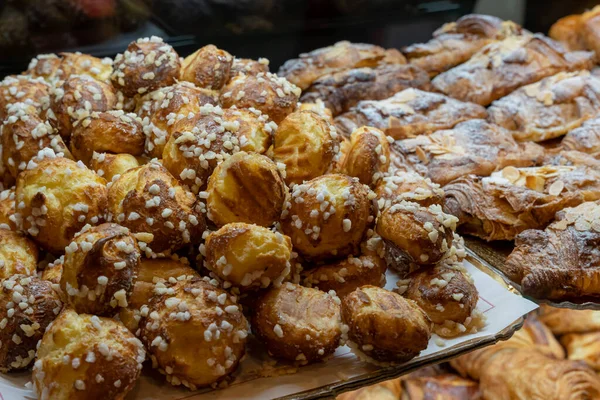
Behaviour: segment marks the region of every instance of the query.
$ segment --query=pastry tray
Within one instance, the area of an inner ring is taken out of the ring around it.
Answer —
[[[267,356],[263,347],[250,336],[247,356],[241,364],[232,383],[226,388],[201,392],[190,392],[182,388],[169,386],[161,376],[149,369],[145,369],[140,381],[126,399],[169,400],[274,399],[310,399],[333,398],[340,393],[400,376],[425,366],[447,361],[464,353],[510,338],[516,330],[520,329],[524,321],[523,316],[537,308],[536,304],[522,297],[514,287],[484,261],[474,254],[469,254],[465,263],[480,294],[480,298],[477,307],[487,318],[487,324],[481,331],[441,342],[436,336],[431,339],[428,347],[417,357],[405,364],[383,368],[360,361],[346,346],[340,347],[328,361],[301,367],[274,361]],[[0,374],[0,399],[22,400],[34,398],[32,392],[24,388],[24,384],[30,380],[30,373]],[[398,277],[388,270],[386,288],[393,289]]]
[[[470,257],[477,260],[481,263],[488,265],[491,269],[512,287],[521,293],[522,296],[538,304],[544,304],[554,307],[581,310],[600,310],[600,303],[598,299],[590,298],[579,299],[570,301],[566,300],[559,302],[546,299],[538,299],[523,294],[519,284],[511,280],[503,273],[501,268],[504,264],[508,256],[512,251],[514,247],[513,242],[507,241],[487,242],[475,237],[464,236],[465,244]]]

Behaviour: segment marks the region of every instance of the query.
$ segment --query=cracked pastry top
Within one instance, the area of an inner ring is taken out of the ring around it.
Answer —
[[[594,157],[598,158],[600,155],[600,117],[597,116],[587,120],[579,127],[567,133],[562,140],[560,147],[565,150],[577,151],[589,154]]]
[[[414,138],[397,141],[392,144],[393,149],[401,160],[407,167],[443,186],[455,179],[470,174],[481,176],[487,176],[494,172],[507,166],[524,167],[535,166],[544,156],[544,148],[536,144],[527,142],[521,143],[516,142],[508,130],[481,119],[475,119],[457,124],[453,129],[437,131],[429,135],[421,135]]]
[[[575,72],[561,72],[555,75],[545,78],[538,82],[519,88],[512,93],[498,100],[494,101],[488,109],[488,120],[511,131],[516,140],[523,141],[527,140],[538,142],[561,136],[573,129],[579,127],[584,121],[595,116],[600,106],[600,79],[584,70]]]
[[[504,21],[494,16],[477,14],[469,14],[460,18],[455,22],[446,23],[433,33],[433,38],[425,43],[418,43],[402,48],[403,53],[411,64],[421,67],[432,77],[466,61],[484,46],[490,43],[526,33],[519,25],[511,21]]]
[[[594,201],[600,199],[600,175],[596,169],[585,166],[547,166],[528,168],[517,168],[510,166],[485,178],[469,175],[455,180],[444,187],[445,195],[444,211],[459,217],[459,231],[466,234],[472,234],[488,241],[497,240],[512,240],[521,232],[527,229],[542,229],[553,220],[556,212],[566,207],[573,207],[587,201]]]
[[[286,61],[279,69],[278,75],[283,77],[303,90],[307,88],[317,79],[325,74],[337,72],[344,69],[366,67],[372,67],[383,63],[400,64],[405,64],[406,60],[402,54],[394,49],[390,49],[386,50],[378,46],[370,44],[354,43],[346,41],[340,41],[331,46],[317,49],[307,53],[300,54],[299,58]]]
[[[437,130],[451,128],[460,122],[472,119],[487,117],[486,109],[476,104],[463,102],[441,94],[423,91],[419,89],[410,88],[399,92],[386,100],[368,100],[362,101],[345,113],[338,116],[335,120],[336,127],[340,133],[347,137],[356,129],[364,125],[377,128],[395,139],[402,139],[431,133]]]
[[[432,85],[435,90],[463,101],[468,101],[485,106],[521,87],[562,71],[571,71],[591,68],[593,64],[593,53],[587,52],[569,52],[559,43],[540,34],[510,37],[501,41],[492,43],[486,46],[466,62],[439,75],[432,80]]]

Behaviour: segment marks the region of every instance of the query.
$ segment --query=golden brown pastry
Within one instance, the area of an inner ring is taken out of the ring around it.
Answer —
[[[585,121],[595,115],[600,105],[600,79],[585,71],[574,72],[561,72],[555,75],[545,78],[540,81],[520,88],[508,95],[494,102],[488,109],[488,120],[511,131],[516,140],[522,141],[529,140],[538,142],[561,136],[569,131],[578,127]]]
[[[314,81],[310,87],[303,91],[300,101],[308,103],[314,103],[319,99],[323,101],[325,106],[336,116],[347,111],[362,100],[379,100],[387,98],[407,88],[417,88],[425,90],[429,89],[430,81],[427,72],[415,65],[405,64],[383,64],[373,68],[355,68],[324,75]]]
[[[493,172],[508,166],[521,167],[528,167],[536,165],[544,156],[544,148],[532,143],[519,143],[514,140],[510,131],[480,119],[475,119],[457,124],[453,129],[437,131],[428,136],[423,135],[399,141],[392,144],[393,150],[399,155],[401,162],[432,181],[443,186],[455,179],[470,174],[482,176],[488,176]]]
[[[70,147],[73,154],[77,159],[82,161],[86,164],[90,163],[94,152],[111,153],[127,153],[134,156],[139,156],[143,153],[146,138],[143,131],[141,118],[133,113],[126,113],[121,110],[113,110],[104,112],[94,112],[89,116],[74,123],[74,128],[71,135]]]
[[[511,21],[504,21],[494,16],[477,14],[469,14],[461,17],[455,22],[446,23],[433,33],[433,38],[425,43],[419,43],[404,47],[402,51],[410,63],[422,68],[429,73],[431,78],[454,67],[468,60],[478,51],[487,44],[510,37],[525,34],[524,30],[517,24]]]
[[[113,223],[106,223],[79,232],[71,243],[66,247],[60,284],[61,288],[67,295],[67,304],[79,313],[85,313],[103,316],[111,316],[117,313],[119,309],[128,305],[128,300],[133,288],[140,262],[140,251],[137,241],[127,228]]]
[[[593,61],[593,53],[585,52],[569,52],[559,43],[540,34],[509,37],[501,41],[492,43],[483,48],[466,62],[439,75],[432,80],[432,86],[442,93],[463,101],[467,101],[486,106],[520,87],[540,80],[545,77],[550,76],[562,71],[572,71],[591,68]]]
[[[399,400],[402,393],[401,385],[402,381],[401,379],[394,379],[382,382],[367,387],[363,387],[354,391],[344,393],[336,397],[336,400]]]
[[[388,171],[390,164],[390,146],[389,142],[393,140],[387,137],[381,130],[374,128],[365,126],[358,129],[351,133],[349,146],[341,162],[340,172],[350,176],[358,177],[360,182],[374,187],[377,183]]]
[[[375,189],[379,209],[382,210],[394,204],[404,201],[413,202],[425,207],[435,204],[443,204],[444,193],[439,184],[432,182],[430,178],[425,178],[415,172],[409,171],[398,171],[393,175],[385,176],[380,180]]]
[[[110,76],[113,71],[112,67],[113,61],[109,58],[105,58],[101,59],[87,54],[83,54],[79,52],[73,53],[60,53],[61,59],[54,76],[50,76],[51,81],[54,78],[64,81],[75,75],[87,75],[99,81],[108,82]]]
[[[574,207],[586,201],[594,201],[600,198],[600,189],[598,185],[598,174],[595,169],[584,166],[542,166],[544,167],[524,168],[505,167],[502,171],[494,172],[490,177],[482,178],[471,175],[459,178],[444,187],[445,195],[444,210],[459,218],[459,231],[477,236],[488,241],[497,240],[512,240],[519,233],[527,229],[542,229],[553,220],[556,212],[566,207]]]
[[[105,178],[109,182],[111,182],[129,170],[139,167],[140,163],[139,159],[129,154],[120,154],[100,153],[94,152],[91,160],[89,164],[91,169],[92,169],[100,176]]]
[[[50,263],[46,266],[42,272],[42,278],[43,280],[51,282],[55,291],[60,291],[60,284],[63,268],[64,259],[64,255],[54,261]],[[62,291],[60,294],[63,295]],[[63,297],[61,295],[61,300]]]
[[[218,226],[222,226],[228,223],[237,222],[252,223],[267,227],[279,220],[285,204],[288,199],[288,191],[277,165],[266,156],[254,153],[238,152],[228,158],[216,167],[209,180],[206,193],[202,193],[200,197],[207,196],[207,217]]]
[[[561,342],[566,349],[569,360],[579,360],[583,361],[592,368],[597,371],[600,370],[600,365],[599,352],[597,347],[600,339],[600,332],[590,332],[592,333],[574,334],[568,334],[562,337],[561,338]]]
[[[7,169],[15,179],[21,171],[26,169],[30,160],[37,156],[38,152],[45,148],[51,148],[56,154],[72,159],[73,157],[61,138],[48,122],[39,117],[34,106],[23,103],[12,103],[7,108],[7,118],[1,126],[0,141],[2,148],[2,158]]]
[[[275,162],[285,164],[286,170],[285,181],[289,184],[299,184],[322,175],[330,170],[339,156],[339,136],[335,128],[327,117],[312,111],[297,111],[288,115],[280,124],[274,134],[273,141],[273,158]]]
[[[181,64],[178,54],[169,44],[163,42],[162,38],[154,36],[148,38],[141,38],[129,44],[125,52],[116,55],[113,65],[114,69],[110,77],[112,83],[116,89],[121,91],[127,96],[131,97],[153,91],[161,87],[173,85],[179,77]]]
[[[38,261],[38,249],[34,242],[26,236],[21,233],[5,229],[0,229],[0,279],[6,279],[14,275],[19,274],[26,276],[31,276],[35,275]]]
[[[560,335],[572,333],[584,333],[596,331],[600,331],[600,311],[592,310],[575,310],[553,307],[542,304],[540,307],[539,319],[556,335]]]
[[[264,73],[269,72],[269,60],[265,58],[260,58],[257,60],[242,58],[235,57],[234,56],[229,75],[229,80],[239,74],[253,75],[257,75],[259,73]]]
[[[64,83],[61,87],[55,88],[51,101],[51,108],[53,115],[49,115],[49,120],[56,128],[59,134],[65,139],[70,138],[73,127],[73,123],[78,120],[90,116],[94,111],[99,112],[111,110],[116,106],[117,98],[114,89],[111,85],[94,79],[87,75],[71,75]]]
[[[128,170],[112,183],[108,191],[108,209],[114,222],[118,223],[128,228],[135,233],[148,233],[149,240],[144,240],[148,249],[156,253],[174,251],[182,247],[187,243],[196,242],[205,228],[205,221],[194,195],[188,191],[161,165],[153,162],[134,169]],[[141,246],[144,251],[146,246]]]
[[[561,142],[561,148],[565,150],[573,150],[589,154],[596,158],[600,158],[600,117],[594,117],[587,120],[579,127],[568,132]]]
[[[295,109],[301,92],[300,88],[289,82],[285,79],[269,72],[264,73],[259,73],[255,76],[242,74],[236,76],[230,80],[222,90],[220,98],[221,103],[225,108],[229,108],[233,106],[240,108],[254,108],[269,116],[275,123],[279,123],[289,114]]]
[[[314,50],[308,53],[300,54],[299,58],[286,61],[279,69],[278,75],[282,76],[303,90],[308,88],[315,80],[324,75],[351,68],[370,67],[374,67],[381,63],[401,64],[405,64],[406,60],[400,53],[393,49],[387,50],[371,44],[353,43],[346,41],[340,41],[331,46],[326,47]]]
[[[13,76],[12,75],[4,78],[0,83],[0,120],[3,121],[7,118],[8,105],[16,103],[25,103],[34,107],[40,115],[46,115],[50,106],[51,95],[50,97],[51,86],[41,78],[33,78],[26,76]],[[53,114],[50,112],[49,117]]]
[[[53,154],[46,153],[47,157],[42,159],[32,168],[22,172],[18,177],[16,190],[17,210],[22,220],[22,230],[26,231],[45,250],[58,254],[62,253],[76,233],[87,224],[95,225],[103,221],[107,205],[107,194],[106,181],[90,170],[82,163],[63,158],[52,158]]]
[[[478,292],[471,279],[461,269],[443,265],[438,265],[432,268],[421,270],[409,275],[406,280],[402,281],[403,286],[399,287],[399,293],[405,297],[416,302],[427,315],[434,324],[442,325],[447,321],[468,325],[465,321],[470,317],[479,299]],[[441,336],[449,336],[442,329],[435,330]]]
[[[351,254],[357,254],[361,241],[372,224],[374,217],[372,200],[376,196],[368,187],[360,183],[358,179],[338,174],[327,174],[314,179],[303,184],[293,186],[291,199],[282,215],[283,219],[281,223],[284,232],[291,237],[294,249],[309,260],[323,260],[335,258],[341,258]]]
[[[431,333],[431,322],[425,313],[411,300],[407,300],[397,294],[375,286],[366,285],[357,289],[343,298],[341,310],[343,322],[348,325],[348,343],[354,351],[378,362],[403,362],[412,359],[427,347]]]
[[[366,254],[357,257],[349,256],[345,259],[306,270],[302,274],[302,285],[309,287],[314,287],[324,292],[335,291],[338,296],[342,298],[361,286],[368,285],[383,287],[386,282],[385,272],[386,270],[386,265],[383,259],[375,254]]]
[[[549,31],[549,36],[554,39],[561,42],[572,51],[577,50],[593,50],[597,55],[600,50],[600,8],[596,6],[592,9],[581,14],[569,15],[560,19],[552,25]]]
[[[163,293],[168,290],[167,285],[178,281],[195,277],[199,277],[198,272],[191,268],[187,259],[173,256],[172,258],[140,259],[140,262],[132,292],[127,301],[127,307],[120,307],[118,315],[119,319],[132,333],[136,333],[139,327],[139,322],[142,316],[142,312],[146,314],[151,299],[154,295]]]
[[[2,280],[0,292],[0,339],[3,345],[0,349],[0,372],[5,373],[26,368],[30,365],[35,357],[36,344],[42,337],[47,327],[54,319],[62,309],[62,304],[57,294],[52,288],[51,283],[32,276],[20,275],[13,275]]]
[[[212,90],[220,90],[226,83],[229,79],[233,60],[233,56],[226,51],[209,44],[201,48],[184,59],[181,66],[181,80],[191,82],[200,88],[204,88]]]
[[[333,293],[327,293],[287,282],[279,288],[272,288],[259,299],[252,317],[252,326],[253,332],[265,345],[269,353],[275,357],[303,363],[320,360],[333,353],[338,346],[342,335],[342,327],[340,313],[340,299]]]
[[[40,54],[33,58],[28,65],[28,69],[23,74],[28,75],[34,78],[40,77],[47,81],[51,82],[56,76],[57,71],[61,62],[61,58],[55,54],[51,53],[49,54]]]
[[[457,220],[454,216],[444,213],[440,205],[433,205],[427,208],[423,207],[416,203],[402,201],[385,209],[377,218],[376,231],[383,239],[385,251],[385,258],[388,265],[399,273],[403,277],[425,265],[433,265],[457,250],[453,246],[454,239],[453,234],[456,228]]]
[[[218,230],[208,235],[205,244],[205,266],[223,280],[242,290],[268,287],[272,283],[276,288],[291,274],[290,260],[292,251],[291,238],[261,226],[244,223],[228,223]]]
[[[202,105],[218,105],[218,92],[199,88],[188,82],[179,82],[171,86],[163,87],[146,95],[139,100],[136,112],[142,120],[146,137],[146,151],[150,157],[162,158],[165,144],[180,120],[183,124],[188,119],[192,119],[203,110]],[[205,111],[211,111],[210,106]]]
[[[84,314],[79,315],[70,309],[66,309],[56,319],[45,333],[38,348],[32,376],[35,391],[40,398],[63,400],[115,400],[122,399],[133,389],[140,374],[145,356],[143,344],[121,324],[111,319]]]
[[[203,108],[201,113],[192,118],[188,118],[176,123],[162,153],[163,165],[176,177],[183,183],[189,186],[195,194],[206,186],[209,178],[216,166],[231,155],[240,151],[265,153],[270,145],[271,141],[271,134],[277,126],[258,110],[251,110],[232,108],[223,110],[219,107],[213,107],[208,105]]]
[[[600,169],[600,160],[592,155],[575,150],[562,150],[558,151],[547,151],[543,160],[539,165],[566,166],[585,167],[589,167],[596,170]]]
[[[248,333],[248,324],[233,296],[229,296],[227,292],[199,278],[180,280],[169,287],[167,291],[152,298],[147,308],[141,312],[142,318],[140,322],[141,331],[139,335],[150,354],[154,368],[158,368],[159,372],[165,375],[168,382],[176,386],[181,384],[194,391],[199,387],[207,386],[224,379],[235,370],[245,352],[245,344]]]
[[[16,201],[15,189],[13,186],[12,188],[0,191],[0,229],[16,230],[18,225],[15,213],[16,213]]]
[[[600,397],[600,378],[588,367],[582,363],[564,360],[554,360],[534,351],[528,350],[513,351],[501,351],[490,358],[483,368],[480,381],[480,385],[484,399],[508,399],[523,400],[536,399],[559,400],[592,399]]]
[[[475,104],[462,102],[437,93],[427,92],[418,89],[410,88],[396,94],[388,99],[375,101],[364,100],[360,102],[346,113],[342,114],[334,120],[339,133],[348,136],[357,128],[364,125],[377,128],[395,139],[402,139],[430,133],[438,130],[452,128],[457,124],[466,120],[486,117],[487,113],[484,108]]]
[[[417,377],[400,380],[402,391],[399,400],[483,400],[482,395],[478,383],[468,379],[463,378],[457,375],[447,373],[434,376]]]
[[[574,208],[567,208],[557,213],[555,221],[544,230],[526,230],[515,237],[515,249],[508,257],[504,266],[500,267],[509,278],[521,285],[523,293],[536,298],[547,298],[555,300],[574,299],[586,296],[598,296],[600,288],[596,282],[600,280],[600,259],[596,249],[600,242],[600,202],[586,202]]]

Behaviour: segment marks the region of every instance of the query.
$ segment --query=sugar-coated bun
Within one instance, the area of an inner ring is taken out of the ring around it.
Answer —
[[[71,137],[70,147],[72,153],[75,158],[89,164],[94,152],[119,153],[126,153],[135,156],[140,156],[144,151],[146,137],[143,131],[142,122],[141,118],[133,113],[126,113],[121,110],[113,110],[102,112],[92,112],[90,116],[75,122]]]
[[[320,360],[333,353],[339,345],[342,334],[342,328],[340,316],[340,299],[333,293],[326,293],[319,290],[305,287],[288,282],[277,288],[272,288],[259,299],[256,305],[256,310],[252,317],[252,326],[253,332],[265,345],[269,353],[275,357],[293,361],[310,362]]]
[[[383,287],[386,282],[385,272],[386,270],[386,265],[383,259],[374,254],[372,255],[362,255],[358,257],[350,256],[345,259],[313,268],[303,271],[303,285],[310,287],[314,287],[326,292],[334,290],[341,299],[349,293],[362,286],[369,285]]]
[[[51,100],[51,110],[54,115],[49,115],[49,120],[56,128],[59,134],[66,139],[70,137],[74,122],[87,117],[91,115],[94,111],[98,112],[107,111],[113,109],[118,101],[113,87],[109,84],[94,79],[87,75],[72,75],[65,81],[61,87],[55,88]]]
[[[142,118],[146,137],[146,153],[152,157],[162,158],[165,145],[179,122],[184,123],[204,111],[211,109],[202,107],[206,105],[218,105],[218,92],[206,89],[199,88],[188,82],[179,82],[172,85],[155,90],[141,98],[136,108],[136,113]]]
[[[220,90],[229,79],[229,77],[233,61],[233,56],[226,51],[218,48],[210,43],[188,56],[183,60],[181,68],[181,80],[191,82],[199,87],[214,90]]]
[[[10,75],[3,79],[0,83],[0,121],[4,121],[7,117],[8,105],[16,103],[25,103],[34,107],[40,115],[45,115],[50,106],[50,85],[41,78],[33,78],[26,76],[14,76]]]
[[[386,136],[380,129],[364,126],[357,129],[351,134],[349,147],[341,163],[341,172],[350,176],[358,177],[361,183],[369,185],[373,188],[388,170],[390,163],[390,149],[388,140]]]
[[[220,278],[238,288],[244,290],[268,287],[271,283],[277,287],[291,274],[291,266],[290,261],[292,250],[292,246],[290,238],[282,234],[260,226],[244,223],[229,223],[208,236],[205,244],[206,266]]]
[[[219,164],[210,177],[207,189],[207,217],[218,226],[234,222],[246,222],[268,227],[280,219],[283,208],[288,196],[288,191],[277,165],[266,156],[254,153],[238,152]]]
[[[193,279],[179,281],[170,287],[161,295],[154,296],[147,307],[141,311],[140,336],[150,354],[154,367],[166,375],[167,381],[174,385],[183,385],[193,390],[197,388],[213,384],[224,379],[235,370],[245,351],[245,345],[248,332],[248,323],[234,297],[223,290],[198,277]]]
[[[139,94],[150,92],[156,89],[174,84],[179,77],[180,59],[173,47],[166,43],[159,37],[153,36],[149,38],[142,38],[130,43],[124,53],[116,54],[113,65],[114,69],[110,78],[113,85],[127,96],[132,97]]]
[[[1,191],[0,192],[0,229],[16,230],[19,224],[17,222],[15,212],[16,214],[16,200],[15,189],[14,187]]]
[[[0,341],[2,345],[0,349],[0,372],[4,373],[11,371],[23,369],[27,367],[33,362],[37,343],[42,337],[47,327],[61,311],[62,305],[57,293],[53,290],[51,283],[32,276],[20,275],[13,275],[2,280],[0,290]]]
[[[316,178],[303,184],[293,186],[291,200],[283,214],[282,227],[285,233],[291,237],[295,250],[302,254],[306,259],[317,260],[339,258],[352,254],[358,254],[360,243],[374,220],[374,208],[371,200],[376,196],[368,187],[360,183],[358,179],[338,174],[328,174]]]
[[[127,307],[119,309],[119,318],[128,329],[134,333],[138,330],[138,326],[141,315],[141,309],[149,304],[152,297],[157,294],[161,294],[167,290],[167,285],[171,284],[183,279],[190,279],[193,277],[199,277],[198,273],[190,267],[189,262],[184,258],[177,259],[175,257],[171,258],[141,259],[136,280],[134,284],[133,290],[129,298]]]
[[[385,255],[388,266],[392,267],[403,276],[417,269],[422,265],[433,265],[449,254],[452,247],[456,226],[458,219],[451,215],[443,213],[440,205],[433,205],[427,208],[421,206],[416,203],[403,201],[387,208],[378,216],[376,227],[376,231],[382,238],[385,244]]]
[[[242,58],[234,57],[230,72],[229,79],[231,79],[236,76],[240,74],[251,75],[256,75],[260,73],[264,73],[269,72],[269,60],[265,58],[260,58],[257,60]]]
[[[127,301],[133,288],[140,262],[140,251],[137,241],[127,228],[113,223],[105,223],[94,227],[82,230],[66,248],[60,285],[62,290],[67,296],[67,304],[77,312],[105,316],[111,316],[117,313],[119,308],[128,306]]]
[[[322,175],[331,169],[333,163],[339,156],[339,137],[334,126],[330,122],[328,118],[311,111],[297,111],[288,115],[280,124],[274,136],[273,143],[273,157],[276,162],[280,162],[286,165],[286,183],[291,184],[298,184]]]
[[[34,106],[23,103],[12,103],[7,108],[7,119],[2,123],[0,138],[0,144],[2,147],[2,159],[7,169],[15,179],[21,171],[25,170],[30,160],[37,156],[38,152],[45,148],[50,148],[56,153],[68,158],[73,158],[62,139],[48,122],[40,118]]]
[[[124,153],[120,154],[100,153],[94,152],[90,164],[90,168],[94,170],[98,175],[104,177],[108,182],[112,182],[114,178],[119,176],[130,170],[140,166],[139,158],[134,157],[133,155]]]
[[[61,59],[60,63],[55,74],[55,78],[63,81],[74,75],[86,75],[100,81],[107,82],[112,72],[112,60],[109,58],[105,58],[101,59],[87,54],[77,53],[60,53]]]
[[[31,60],[25,73],[25,74],[34,78],[40,77],[49,82],[54,80],[56,76],[57,71],[61,63],[61,59],[55,54],[51,53],[49,54],[40,54],[33,58]]]
[[[290,113],[295,110],[301,91],[300,89],[283,78],[269,72],[263,73],[262,72],[255,75],[250,75],[240,74],[231,79],[222,90],[221,95],[221,102],[226,109],[235,105],[239,108],[255,108],[268,115],[275,123],[279,123]]]
[[[205,228],[204,217],[196,203],[196,197],[188,191],[161,165],[154,162],[150,163],[126,172],[113,182],[108,192],[109,209],[113,221],[127,227],[134,233],[148,233],[150,237],[147,247],[156,253],[174,251],[200,237]]]
[[[265,153],[271,142],[271,132],[277,127],[274,123],[269,121],[267,116],[256,110],[248,110],[232,108],[224,110],[218,106],[206,105],[199,114],[191,118],[186,118],[176,123],[167,142],[162,155],[164,165],[172,174],[189,187],[195,193],[205,187],[212,172],[217,165],[231,155],[240,151]]]
[[[32,376],[35,391],[39,400],[122,400],[135,385],[142,368],[142,363],[145,359],[145,353],[142,343],[121,324],[115,320],[86,314],[78,314],[71,309],[65,309],[53,322],[43,336],[37,351],[37,359],[34,364]]]
[[[399,171],[394,175],[386,176],[381,179],[374,190],[377,195],[379,209],[382,210],[394,204],[406,201],[417,203],[425,207],[435,204],[442,204],[444,199],[444,192],[440,185],[431,181],[430,178],[425,178],[415,172],[409,172]]]
[[[478,293],[472,281],[459,269],[443,265],[418,271],[408,276],[407,280],[403,281],[399,288],[403,296],[416,302],[419,306],[435,324],[443,324],[447,320],[458,323],[463,323],[470,316],[478,301]]]
[[[21,233],[5,229],[0,229],[0,279],[5,279],[16,274],[20,274],[30,276],[35,275],[38,261],[38,249],[34,242],[26,236]]]
[[[24,171],[18,177],[16,190],[17,210],[22,220],[22,229],[30,234],[38,244],[47,251],[58,254],[62,253],[76,233],[87,224],[95,225],[103,221],[106,212],[107,200],[106,181],[90,170],[80,162],[76,163],[68,159],[59,157],[57,158],[44,158],[32,168]]]
[[[362,353],[371,359],[382,362],[405,362],[415,357],[427,347],[431,333],[431,322],[423,311],[412,300],[408,300],[397,294],[375,286],[363,286],[343,298],[341,309],[343,322],[348,325],[348,343],[358,354]]]

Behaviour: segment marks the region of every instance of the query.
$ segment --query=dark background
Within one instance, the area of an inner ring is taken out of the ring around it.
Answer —
[[[434,30],[445,22],[452,21],[465,14],[476,11],[514,20],[532,31],[546,32],[552,23],[564,15],[581,12],[596,5],[600,1],[530,0],[449,0],[427,1],[403,0],[0,0],[0,74],[18,73],[26,68],[29,60],[37,54],[42,53],[78,50],[98,56],[113,56],[124,49],[130,41],[143,36],[158,35],[173,45],[182,57],[211,42],[239,57],[268,57],[271,61],[271,69],[275,70],[287,59],[296,57],[300,53],[328,45],[340,40],[371,43],[398,48],[411,43],[426,41]]]

